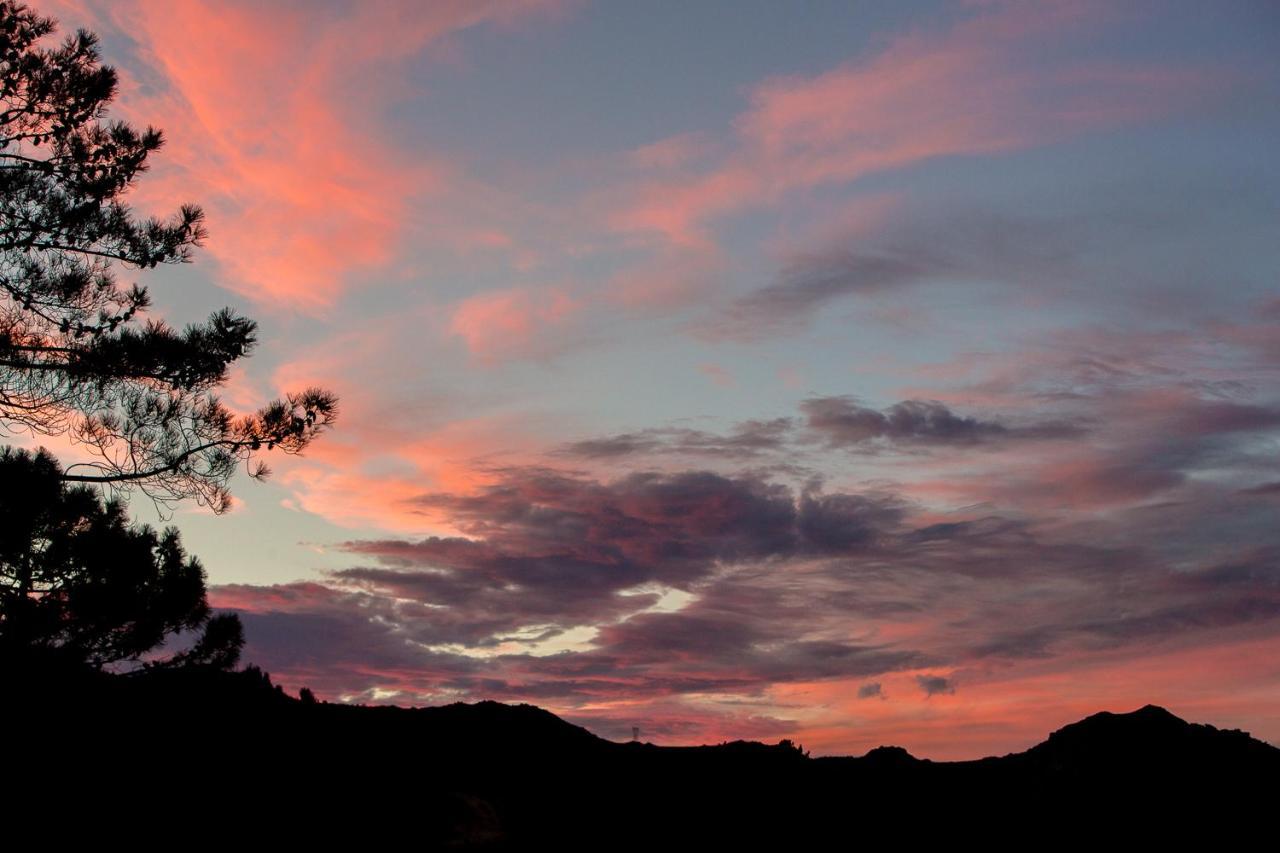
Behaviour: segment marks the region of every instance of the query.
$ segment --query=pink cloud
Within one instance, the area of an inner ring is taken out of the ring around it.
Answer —
[[[330,588],[321,584],[309,582],[298,582],[283,585],[267,586],[257,586],[238,584],[216,585],[209,590],[210,606],[219,609],[233,609],[251,612],[304,612],[326,603],[334,597]]]
[[[515,464],[534,457],[529,444],[537,439],[521,430],[514,418],[496,415],[461,417],[445,401],[438,402],[444,412],[432,412],[429,400],[401,407],[355,396],[342,412],[342,426],[302,457],[269,458],[279,482],[293,492],[295,506],[343,527],[361,527],[417,533],[428,531],[450,532],[456,528],[449,517],[416,502],[424,492],[433,490],[470,491],[493,479],[484,462],[494,457],[494,447],[503,447],[502,461]]]
[[[667,170],[685,166],[702,156],[711,152],[711,141],[703,134],[690,133],[667,138],[632,150],[629,154],[630,162],[639,169]]]
[[[514,288],[508,290],[483,293],[465,300],[454,310],[450,324],[450,331],[463,339],[472,355],[482,363],[491,364],[504,359],[544,353],[550,342],[545,335],[549,332],[562,333],[581,308],[581,303],[561,288]]]
[[[679,246],[705,244],[708,220],[771,202],[784,193],[825,184],[850,182],[866,175],[945,156],[990,154],[1036,145],[1101,127],[1150,120],[1220,85],[1222,81],[1198,70],[1139,65],[1097,65],[1078,61],[1051,71],[1038,70],[1030,60],[1045,41],[1079,36],[1099,13],[1088,4],[1045,6],[1005,6],[982,12],[944,32],[921,31],[892,40],[871,59],[856,60],[813,77],[786,77],[765,81],[752,92],[750,108],[736,118],[730,153],[709,171],[684,170],[686,144],[681,136],[649,146],[650,162],[669,165],[671,173],[637,186],[635,196],[614,213],[613,225],[620,230],[654,233]]]
[[[115,110],[133,122],[161,126],[169,142],[153,174],[140,183],[136,200],[145,208],[166,211],[181,202],[196,201],[206,208],[210,233],[207,252],[220,263],[223,284],[255,300],[309,312],[319,312],[331,304],[365,272],[387,265],[401,247],[415,201],[440,195],[458,178],[453,167],[423,152],[398,149],[378,125],[377,112],[392,94],[375,79],[380,68],[438,43],[459,31],[486,24],[508,25],[558,4],[520,0],[508,2],[421,4],[397,2],[318,9],[269,7],[246,3],[158,2],[139,0],[90,15],[75,6],[65,7],[64,26],[119,27],[137,41],[137,57],[123,69],[127,89]]]
[[[704,375],[713,383],[721,387],[731,387],[735,381],[732,372],[720,364],[709,363],[698,365],[698,370]]]
[[[611,276],[607,283],[603,299],[630,312],[643,311],[665,312],[687,305],[715,289],[726,270],[727,264],[721,252],[710,243],[696,245],[673,247],[661,251],[647,261],[624,268]]]

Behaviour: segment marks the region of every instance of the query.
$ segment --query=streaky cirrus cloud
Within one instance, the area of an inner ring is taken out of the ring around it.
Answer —
[[[842,302],[872,306],[923,309],[943,295],[962,287],[976,304],[989,300],[994,308],[1013,299],[1058,306],[1066,313],[1081,304],[1106,308],[1136,326],[1156,320],[1185,322],[1188,317],[1202,320],[1205,312],[1267,298],[1273,282],[1250,260],[1268,252],[1269,239],[1255,224],[1275,217],[1275,195],[1236,170],[1207,180],[1175,172],[1137,179],[1122,170],[1056,191],[1051,205],[1043,203],[1044,188],[1033,186],[1010,198],[930,201],[898,197],[891,202],[855,200],[848,215],[831,214],[809,234],[783,249],[771,282],[724,300],[691,324],[690,331],[703,340],[719,343],[753,343],[802,332]],[[1238,283],[1225,303],[1219,295],[1207,298],[1202,286],[1207,277],[1229,276]],[[1215,250],[1206,258],[1197,241],[1213,242]],[[1265,302],[1250,313],[1270,314]],[[1106,292],[1097,292],[1098,281],[1108,282]]]
[[[615,213],[614,223],[619,229],[649,232],[682,246],[707,244],[706,226],[711,219],[773,201],[793,190],[846,181],[944,156],[993,154],[1041,144],[1102,127],[1145,121],[1201,100],[1229,82],[1213,68],[1175,67],[1152,62],[1106,63],[1068,57],[1048,67],[1028,61],[1051,45],[1084,41],[1110,13],[1101,3],[1038,5],[1002,4],[980,9],[946,30],[921,29],[889,41],[875,56],[853,61],[815,76],[778,77],[754,88],[749,108],[737,117],[726,152],[708,169],[655,180]],[[886,259],[891,275],[903,274]],[[668,148],[685,149],[671,139]]]
[[[1086,431],[1081,425],[1067,422],[1046,422],[1021,426],[1012,426],[996,421],[958,415],[938,401],[908,400],[897,403],[883,411],[861,405],[851,397],[809,398],[801,404],[808,428],[818,434],[832,447],[867,447],[877,442],[911,445],[969,445],[1025,439],[1057,439],[1078,437]]]
[[[829,301],[851,294],[873,294],[887,292],[919,282],[937,271],[937,266],[921,255],[905,257],[885,252],[865,251],[801,255],[788,261],[779,273],[776,281],[730,303],[723,311],[695,327],[696,333],[711,340],[749,340],[798,329]]]
[[[132,41],[133,51],[121,64],[128,90],[117,107],[129,120],[162,127],[170,143],[136,198],[145,206],[163,210],[196,199],[207,209],[211,235],[207,250],[221,266],[221,282],[247,297],[291,309],[317,313],[334,303],[360,274],[383,267],[397,257],[414,215],[414,203],[432,196],[437,202],[462,177],[455,166],[425,151],[401,149],[383,125],[378,109],[394,95],[380,81],[377,73],[470,28],[494,24],[507,26],[559,6],[550,0],[502,0],[480,3],[338,3],[318,7],[190,0],[178,3],[133,0],[104,7],[67,4],[57,9],[65,27],[85,24]]]
[[[882,410],[860,404],[850,396],[811,397],[798,403],[800,418],[787,417],[739,422],[724,434],[690,427],[660,427],[569,442],[556,450],[554,455],[600,460],[667,455],[743,460],[781,454],[797,454],[816,439],[827,447],[866,453],[876,453],[897,449],[916,452],[929,448],[1008,444],[1023,441],[1079,438],[1087,432],[1087,426],[1077,420],[1046,420],[1015,424],[961,415],[942,403],[928,400],[903,400]],[[1246,406],[1241,417],[1265,418]]]
[[[580,440],[568,443],[556,451],[557,455],[584,457],[590,459],[605,459],[662,453],[672,453],[680,455],[722,457],[734,459],[753,458],[769,452],[786,450],[793,436],[795,424],[791,418],[777,418],[766,420],[753,420],[736,424],[726,435],[687,427],[651,428],[640,431]]]

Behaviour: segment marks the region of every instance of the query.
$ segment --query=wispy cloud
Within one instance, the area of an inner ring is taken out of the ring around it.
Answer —
[[[169,141],[163,164],[144,184],[140,201],[160,209],[197,199],[209,212],[209,253],[220,263],[223,283],[250,298],[304,312],[319,312],[332,304],[363,273],[387,266],[401,249],[418,200],[432,196],[439,200],[461,177],[445,159],[397,145],[378,115],[393,94],[378,82],[378,73],[467,29],[495,24],[508,26],[557,5],[533,0],[422,5],[402,2],[328,5],[322,9],[205,2],[161,3],[140,0],[98,9],[68,8],[61,13],[67,24],[122,31],[134,42],[135,51],[123,67],[130,88],[118,108],[129,119],[162,127]]]

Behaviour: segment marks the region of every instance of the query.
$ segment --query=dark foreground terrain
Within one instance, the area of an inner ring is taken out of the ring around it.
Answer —
[[[413,709],[304,702],[284,694],[259,671],[172,672],[132,678],[94,677],[14,684],[3,700],[5,774],[0,800],[12,818],[61,808],[80,831],[90,819],[106,833],[146,837],[167,827],[178,846],[207,835],[246,832],[332,848],[601,849],[840,849],[984,839],[1000,847],[1037,847],[1064,837],[1168,838],[1183,832],[1213,832],[1221,842],[1254,828],[1272,838],[1280,808],[1280,751],[1241,732],[1188,723],[1154,705],[1124,714],[1101,713],[1060,729],[1026,752],[965,762],[916,760],[900,748],[881,747],[859,758],[809,758],[796,747],[745,742],[682,748],[605,741],[536,707],[488,702]]]

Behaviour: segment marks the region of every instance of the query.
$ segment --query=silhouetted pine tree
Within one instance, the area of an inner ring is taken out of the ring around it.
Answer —
[[[138,219],[121,199],[163,141],[160,132],[105,119],[106,108],[117,92],[116,72],[99,64],[96,36],[81,30],[52,49],[41,45],[56,23],[11,0],[0,0],[0,427],[47,435],[68,435],[93,450],[94,461],[71,466],[61,474],[69,482],[98,483],[120,491],[136,488],[160,502],[193,498],[221,513],[230,503],[227,482],[241,462],[258,478],[268,474],[265,464],[248,465],[258,451],[274,449],[296,454],[335,419],[336,397],[315,387],[272,402],[250,416],[234,417],[211,392],[226,380],[229,365],[252,351],[257,325],[227,309],[180,331],[158,321],[141,321],[150,301],[145,288],[119,285],[112,267],[141,268],[186,261],[205,234],[201,209],[188,204],[170,220]]]
[[[56,672],[81,665],[99,669],[110,664],[147,661],[149,665],[235,667],[244,638],[238,617],[228,614],[210,617],[202,565],[183,550],[177,529],[170,527],[159,533],[146,525],[130,525],[120,501],[103,502],[91,486],[67,486],[55,460],[45,452],[34,454],[7,448],[0,450],[0,665]],[[174,633],[204,628],[193,647],[166,660],[153,654]]]

